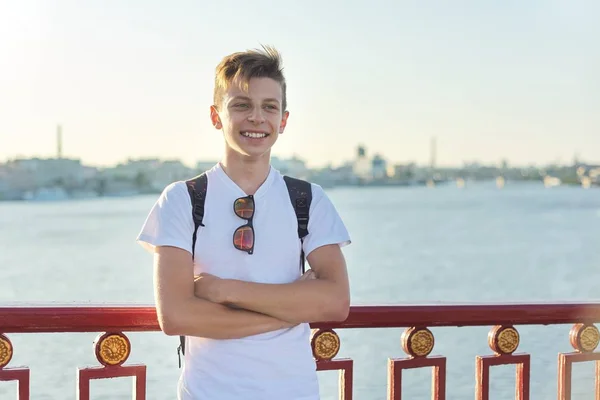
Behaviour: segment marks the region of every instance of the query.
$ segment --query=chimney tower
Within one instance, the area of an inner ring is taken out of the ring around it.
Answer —
[[[58,159],[62,159],[62,129],[61,125],[58,125],[57,130],[57,157]]]

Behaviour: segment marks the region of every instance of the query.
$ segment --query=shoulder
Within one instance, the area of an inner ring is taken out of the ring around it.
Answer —
[[[326,198],[327,196],[323,188],[318,184],[311,182],[310,183],[313,200],[318,200],[325,197]]]
[[[315,192],[319,197],[324,193],[321,186],[308,180],[303,179],[295,177],[295,176],[279,174],[278,178],[286,184],[290,190],[303,191],[310,188],[310,194],[314,196]]]
[[[189,213],[192,206],[191,198],[188,191],[187,185],[185,181],[176,181],[166,186],[161,193],[156,202],[154,208],[164,215],[170,215],[182,213]]]
[[[306,180],[287,175],[280,175],[280,179],[285,182],[287,190],[292,198],[306,197],[310,202],[310,208],[311,210],[318,204],[324,201],[328,202],[329,200],[323,188],[319,184]]]
[[[191,245],[188,240],[192,233],[194,227],[191,210],[191,202],[188,194],[186,185],[184,181],[177,181],[166,186],[148,214],[137,239],[143,247],[150,251],[154,251],[157,246],[171,246],[178,247],[191,252]]]
[[[189,196],[187,185],[185,181],[176,181],[166,186],[163,190],[160,196],[159,201],[163,201],[176,202],[181,201]]]

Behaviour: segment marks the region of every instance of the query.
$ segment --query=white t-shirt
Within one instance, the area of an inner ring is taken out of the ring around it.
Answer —
[[[297,400],[319,400],[319,390],[316,369],[310,346],[310,326],[305,323],[292,328],[230,340],[219,340],[187,336],[185,361],[178,387],[178,399],[183,400],[269,400],[274,399]],[[246,195],[237,184],[230,179],[218,163],[207,173],[208,185],[203,222],[205,226],[198,229],[195,249],[194,274],[205,272],[224,278],[263,283],[290,283],[301,277],[300,258],[301,243],[298,237],[296,216],[282,175],[271,167],[268,177],[254,195],[255,211],[253,222],[255,233],[255,248],[251,255],[233,247],[233,231],[247,221],[236,216],[233,210],[233,201]],[[141,245],[150,251],[156,246],[175,246],[190,252],[194,227],[190,198],[184,181],[171,183],[163,192],[151,210],[137,239]],[[330,244],[346,245],[350,243],[349,234],[336,209],[319,185],[312,184],[312,201],[309,213],[308,235],[304,239],[303,246],[306,256],[320,246]]]

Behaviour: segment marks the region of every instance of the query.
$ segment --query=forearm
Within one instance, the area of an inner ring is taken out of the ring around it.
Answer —
[[[292,323],[331,321],[342,320],[346,318],[349,305],[349,300],[346,294],[335,282],[322,279],[312,279],[314,280],[298,281],[287,284],[265,284],[231,280],[227,282],[229,295],[225,302],[241,308],[265,314]]]
[[[235,339],[291,327],[295,325],[288,322],[266,315],[248,310],[236,309],[195,297],[185,302],[178,310],[172,310],[163,316],[161,326],[166,334],[175,335],[194,336],[217,339]]]

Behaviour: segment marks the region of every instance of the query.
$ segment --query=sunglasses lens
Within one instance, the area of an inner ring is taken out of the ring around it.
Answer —
[[[248,226],[243,226],[238,228],[235,232],[234,237],[234,246],[238,249],[244,251],[249,251],[253,248],[254,240],[254,232],[252,228]]]
[[[241,198],[236,200],[234,206],[235,212],[237,216],[244,219],[248,219],[252,217],[254,212],[254,200],[251,198],[245,197],[247,198]]]

